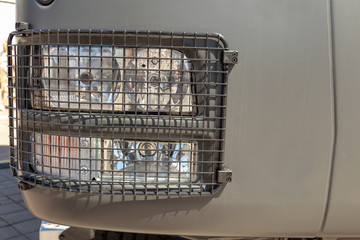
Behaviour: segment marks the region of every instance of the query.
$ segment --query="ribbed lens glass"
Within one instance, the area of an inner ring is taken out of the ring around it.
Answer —
[[[126,182],[134,181],[166,183],[177,182],[194,182],[196,179],[195,173],[196,169],[196,144],[192,143],[160,142],[105,140],[104,142],[105,150],[105,160],[103,169],[105,170],[105,175],[111,176],[112,172],[118,177]]]
[[[34,166],[36,173],[61,179],[105,181],[131,183],[189,183],[197,181],[197,145],[193,143],[160,142],[115,140],[97,138],[73,137],[42,134],[34,134],[33,152]],[[101,148],[103,145],[103,152]]]
[[[49,107],[69,109],[89,109],[91,103],[91,109],[113,109],[109,103],[113,103],[119,94],[120,86],[120,72],[118,63],[113,59],[114,53],[112,47],[83,46],[79,47],[67,46],[44,46],[42,50],[43,56],[42,84],[44,89],[44,99],[48,99]]]
[[[127,49],[126,56],[136,56],[136,58],[127,59],[126,63],[125,80],[126,78],[125,90],[127,98],[134,105],[127,105],[128,110],[160,111],[161,112],[192,112],[192,101],[190,84],[191,80],[190,69],[191,71],[191,61],[183,54],[176,50],[148,48],[143,48],[139,49]]]
[[[40,77],[42,93],[40,97],[35,96],[34,108],[58,108],[66,110],[102,110],[155,112],[188,114],[193,113],[194,98],[191,89],[191,63],[187,56],[177,50],[148,48],[124,48],[100,46],[43,46],[41,52],[42,56],[41,61],[42,68]]]
[[[94,150],[99,143],[98,139],[82,138],[74,137],[39,134],[34,134],[33,152],[34,156],[34,167],[36,172],[45,176],[50,176],[56,178],[78,180],[90,180],[95,176],[96,172],[92,172],[92,170],[97,170],[96,161],[91,161],[91,159],[97,159],[99,152]],[[91,145],[93,149],[90,148]]]

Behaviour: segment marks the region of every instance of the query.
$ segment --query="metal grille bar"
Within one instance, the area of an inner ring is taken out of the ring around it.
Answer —
[[[228,68],[222,61],[224,51],[228,49],[226,41],[218,34],[179,33],[169,32],[85,30],[27,30],[11,33],[8,41],[11,168],[18,179],[32,185],[44,186],[57,190],[106,194],[184,196],[198,196],[215,194],[219,187],[216,174],[222,168],[225,125],[226,95]]]

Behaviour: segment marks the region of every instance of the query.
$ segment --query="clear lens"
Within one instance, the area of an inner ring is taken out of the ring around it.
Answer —
[[[131,181],[153,182],[161,183],[174,182],[194,182],[196,179],[195,173],[196,169],[195,154],[196,147],[195,144],[187,143],[171,143],[131,141],[105,140],[104,145],[106,149],[104,167],[105,173],[111,176],[112,172],[115,172],[115,176],[120,177],[120,180],[124,179],[126,182]]]
[[[113,103],[117,97],[120,89],[119,78],[120,80],[120,72],[118,62],[113,58],[114,54],[112,47],[92,47],[84,46],[80,47],[70,46],[44,46],[42,50],[43,56],[43,64],[42,81],[46,96],[50,103],[50,107],[65,108],[89,109],[91,103],[91,109],[112,109],[108,103]]]
[[[114,182],[135,183],[189,183],[197,181],[198,177],[197,171],[196,154],[197,146],[193,143],[160,142],[142,141],[130,141],[112,140],[96,138],[84,138],[39,134],[35,134],[33,146],[34,152],[34,167],[36,172],[46,176],[50,176],[56,178],[78,180],[90,180]],[[104,147],[102,152],[101,146]],[[101,156],[103,151],[103,159]]]
[[[148,48],[123,48],[99,46],[50,46],[42,46],[42,66],[41,79],[43,91],[40,98],[34,101],[35,108],[61,108],[67,110],[90,110],[140,111],[182,113],[192,113],[194,104],[191,89],[191,63],[187,56],[177,50]]]
[[[144,48],[140,49],[127,49],[126,56],[136,56],[136,58],[128,59],[126,64],[125,79],[126,79],[125,88],[126,96],[133,105],[129,105],[127,110],[136,110],[168,112],[192,112],[192,107],[190,81],[191,77],[190,74],[191,64],[187,57],[179,51],[167,49]]]
[[[95,148],[97,145],[96,139],[93,139],[91,143],[90,142],[90,138],[84,138],[39,134],[35,134],[34,137],[34,166],[36,172],[48,176],[65,179],[82,180],[90,180],[95,177],[94,173],[89,170],[96,169],[96,161],[92,161],[89,159],[97,159],[98,152],[90,149],[90,144]]]

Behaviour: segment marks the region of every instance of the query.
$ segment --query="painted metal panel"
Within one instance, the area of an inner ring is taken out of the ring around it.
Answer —
[[[150,1],[136,0],[117,1],[79,0],[57,0],[48,7],[42,7],[32,0],[18,0],[16,20],[29,22],[33,28],[100,29],[158,30],[196,32],[218,32],[224,35],[231,48],[239,51],[240,64],[234,68],[230,75],[229,81],[225,159],[227,167],[233,170],[233,181],[217,196],[210,198],[197,198],[135,201],[125,201],[120,197],[54,192],[40,188],[25,191],[23,195],[31,211],[36,215],[47,220],[64,224],[102,229],[169,234],[239,236],[314,236],[319,232],[324,214],[332,151],[333,131],[333,108],[332,83],[329,53],[328,6],[326,0],[226,0],[222,1],[212,0],[154,0]]]
[[[337,127],[336,148],[334,160],[332,184],[330,194],[328,212],[322,235],[355,236],[360,236],[360,187],[360,177],[359,173],[360,165],[360,150],[359,146],[360,140],[360,112],[358,109],[360,102],[360,83],[359,79],[360,73],[360,34],[359,30],[360,22],[360,2],[355,0],[344,1],[338,0],[333,0],[333,7],[334,46],[335,68],[336,92],[336,123]]]

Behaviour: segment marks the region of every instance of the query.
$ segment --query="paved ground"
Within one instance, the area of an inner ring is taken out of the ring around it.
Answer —
[[[0,168],[9,166],[8,165],[9,159],[9,142],[8,137],[9,133],[8,126],[8,111],[0,111]]]
[[[15,240],[27,240],[29,239],[34,240],[38,239],[38,233],[41,222],[41,220],[35,217],[27,210],[22,198],[20,191],[17,187],[17,182],[11,175],[9,168],[0,169],[0,236],[0,240],[10,239]]]
[[[7,111],[3,112],[0,112],[0,184],[0,240],[10,239],[13,240],[37,240],[41,220],[35,217],[27,210],[22,198],[20,191],[17,187],[17,182],[11,175],[8,165],[9,158],[8,135],[8,128]]]

